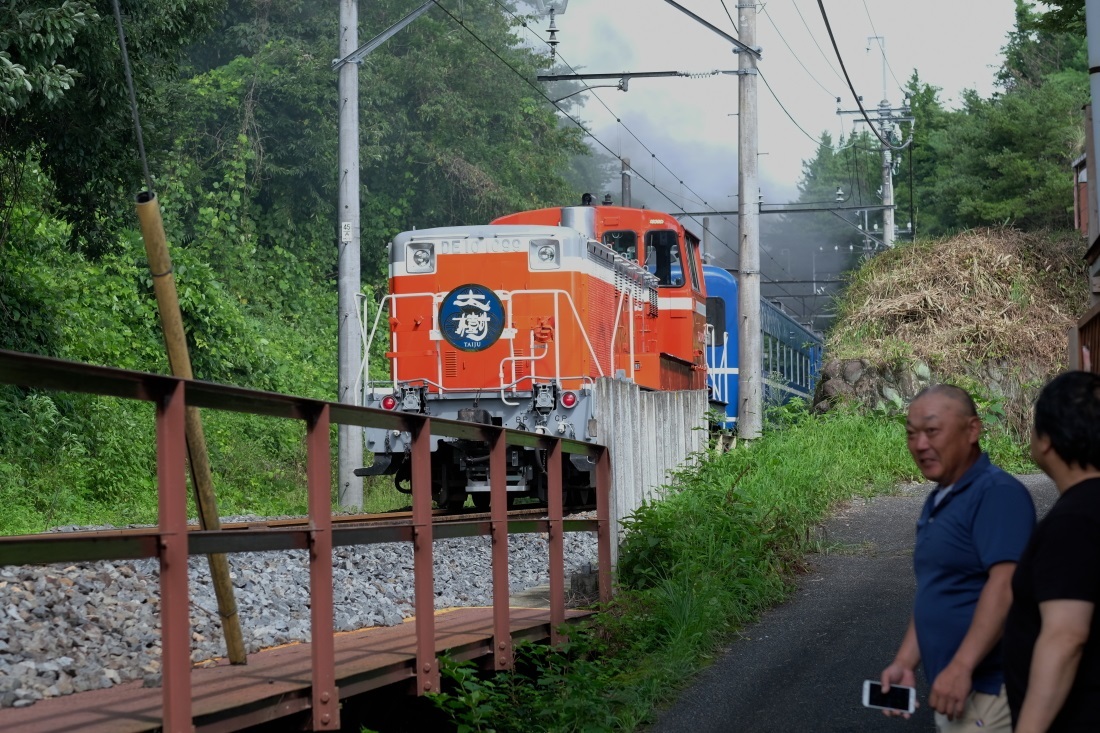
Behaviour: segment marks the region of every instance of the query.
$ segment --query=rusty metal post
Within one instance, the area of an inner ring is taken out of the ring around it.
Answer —
[[[564,566],[563,504],[562,467],[562,453],[560,440],[554,440],[547,452],[546,462],[547,470],[548,510],[549,528],[548,534],[549,554],[550,616],[551,632],[551,645],[557,645],[567,640],[560,631],[565,621]]]
[[[339,703],[335,679],[334,636],[333,631],[333,549],[331,499],[330,411],[329,405],[321,405],[318,413],[310,417],[307,426],[307,476],[310,531],[310,581],[312,693],[312,722],[314,731],[340,730]]]
[[[507,517],[507,448],[504,429],[495,430],[490,445],[490,523],[493,593],[493,646],[494,670],[512,670],[514,662],[510,625],[509,558],[509,543]]]
[[[170,733],[188,733],[192,730],[191,709],[191,679],[188,571],[188,554],[185,461],[185,417],[184,384],[178,381],[173,390],[156,401],[156,414],[160,605],[162,648],[162,710],[164,729]]]
[[[174,376],[192,379],[193,375],[172,268],[158,202],[154,193],[144,191],[138,195],[136,209],[144,240],[171,370]],[[221,529],[200,415],[197,408],[189,407],[186,411],[186,440],[193,487],[201,528],[211,530]],[[227,648],[227,656],[233,664],[245,664],[247,660],[226,556],[222,554],[208,555],[209,563]]]
[[[440,691],[440,677],[438,660],[435,650],[433,546],[431,496],[431,440],[430,419],[422,417],[412,429],[411,462],[412,514],[414,557],[414,602],[416,637],[417,693],[422,694]]]
[[[596,467],[597,484],[596,489],[597,498],[598,572],[599,594],[601,603],[609,603],[612,597],[611,574],[611,542],[618,540],[611,533],[610,510],[611,476],[610,453],[605,447],[600,449]]]

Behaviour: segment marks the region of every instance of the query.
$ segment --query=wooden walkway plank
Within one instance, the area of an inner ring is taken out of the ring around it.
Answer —
[[[222,659],[212,666],[192,669],[192,709],[196,731],[211,733],[237,730],[311,708],[311,644],[291,644],[250,655],[247,666],[234,666]],[[141,682],[135,681],[109,688],[42,700],[29,707],[0,709],[0,729],[29,733],[79,730],[88,733],[138,733],[161,728],[161,688],[144,688]],[[335,638],[335,676],[341,698],[416,679],[416,624],[412,619],[398,625],[337,634]],[[436,651],[462,659],[473,659],[493,653],[493,608],[464,608],[436,614]],[[511,608],[510,629],[513,639],[550,640],[550,613],[549,609]],[[567,611],[566,621],[575,621],[591,615],[586,611]]]

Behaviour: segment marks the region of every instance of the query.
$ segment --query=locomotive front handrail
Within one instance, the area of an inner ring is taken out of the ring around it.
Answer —
[[[555,323],[560,320],[560,314],[558,298],[563,297],[568,304],[579,331],[596,368],[599,377],[608,376],[602,367],[596,352],[583,325],[583,321],[573,300],[572,294],[567,291],[559,289],[530,289],[514,291],[501,291],[511,298],[517,295],[555,295],[554,305]],[[554,338],[556,369],[560,369],[560,351],[559,340]]]
[[[508,305],[508,318],[511,323],[513,299],[518,296],[537,295],[550,295],[554,297],[554,323],[560,322],[560,299],[564,297],[599,377],[608,376],[601,364],[570,293],[560,289],[531,289],[533,290],[495,291]],[[370,349],[378,333],[381,317],[388,301],[392,317],[396,317],[396,303],[397,299],[422,298],[431,298],[436,302],[442,295],[438,293],[419,292],[400,294],[387,294],[381,299],[369,336],[361,326],[364,343],[364,353],[360,373],[353,388],[361,405],[366,386],[375,384],[374,380],[369,379]],[[533,357],[518,357],[513,355],[503,359],[498,370],[499,389],[504,390],[522,380],[516,380],[509,384],[504,381],[504,363],[510,361],[534,361]],[[446,387],[443,375],[440,350],[436,347],[438,375],[438,382],[430,382],[436,385],[441,393],[453,391]],[[554,338],[554,354],[555,374],[560,371],[561,356],[559,339]],[[361,293],[364,315],[360,320],[361,325],[369,320],[369,300]],[[392,384],[398,383],[396,359],[391,360]],[[438,331],[438,310],[433,307],[433,328]],[[554,377],[559,381],[564,378]]]

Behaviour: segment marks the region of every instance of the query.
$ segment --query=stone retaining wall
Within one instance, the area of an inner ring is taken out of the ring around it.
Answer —
[[[910,363],[877,364],[865,359],[833,360],[827,362],[820,373],[813,400],[813,411],[824,412],[841,401],[853,401],[867,408],[891,413],[903,411],[920,390],[932,383],[940,381],[940,375],[933,375],[929,365],[919,359]],[[1030,409],[1042,385],[1051,377],[1035,364],[1027,363],[1020,365],[1001,360],[993,360],[974,366],[967,378],[981,385],[982,396],[995,398],[1000,404],[1005,418],[1013,429],[1025,432],[1030,420]]]

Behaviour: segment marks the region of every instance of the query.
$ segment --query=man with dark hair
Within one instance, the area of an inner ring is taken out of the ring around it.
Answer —
[[[1094,611],[1100,599],[1100,375],[1086,372],[1068,372],[1052,380],[1042,391],[1036,404],[1030,451],[1035,462],[1054,482],[1061,496],[1037,528],[1022,557],[1012,583],[1013,601],[1006,625],[1005,640],[1006,681],[1016,733],[1100,731],[1100,619]]]
[[[991,463],[979,446],[982,425],[971,395],[956,386],[934,385],[921,392],[911,403],[906,424],[908,448],[924,478],[937,484],[925,503],[917,525],[913,560],[917,586],[911,622],[893,662],[880,674],[884,691],[892,684],[915,686],[915,667],[922,662],[931,688],[929,703],[936,712],[936,723],[940,733],[986,732],[1010,733],[1011,720],[1004,689],[1000,650],[1004,621],[1011,601],[1011,576],[1035,523],[1035,511],[1030,495],[1020,482]]]

